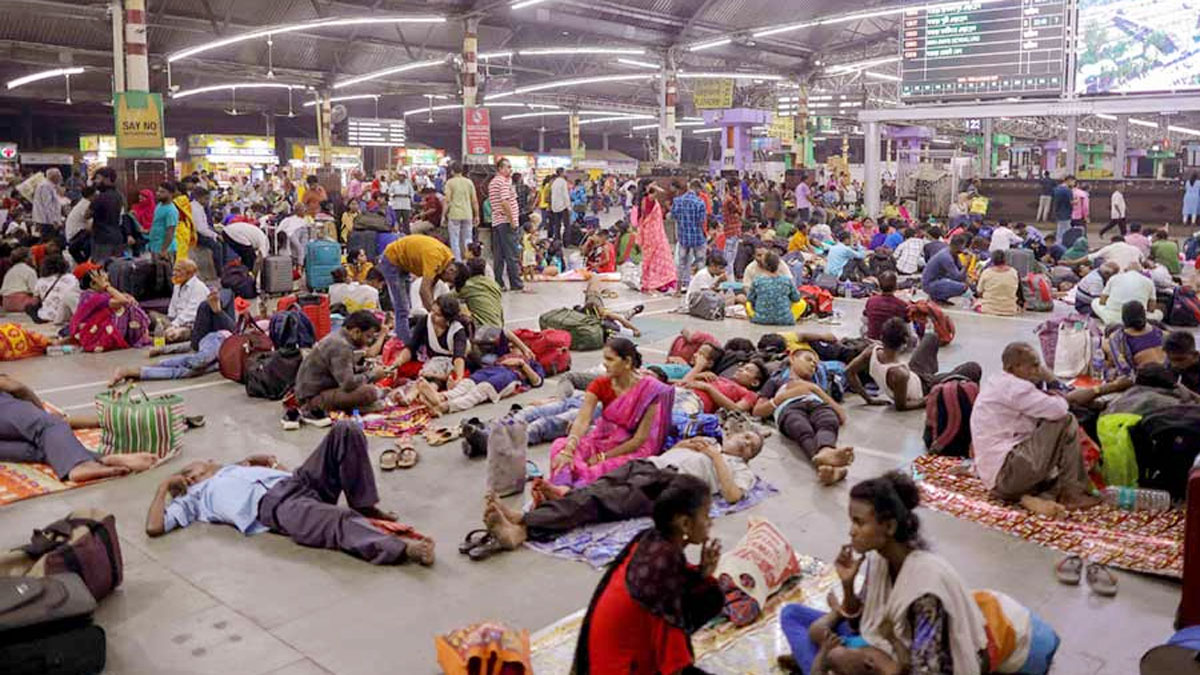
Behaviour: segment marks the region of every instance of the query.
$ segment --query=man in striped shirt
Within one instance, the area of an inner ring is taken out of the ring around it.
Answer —
[[[525,290],[520,277],[519,234],[517,230],[519,222],[519,206],[511,176],[512,172],[509,160],[501,158],[497,165],[497,173],[490,182],[488,191],[491,208],[493,260],[495,281],[503,288],[504,284],[504,272],[507,268],[510,289],[516,291]]]

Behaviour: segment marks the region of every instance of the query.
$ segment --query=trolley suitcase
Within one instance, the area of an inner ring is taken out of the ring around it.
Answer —
[[[362,249],[370,259],[374,260],[378,253],[377,246],[377,237],[383,234],[371,231],[359,230],[354,230],[349,235],[347,243],[347,253]]]
[[[1175,626],[1178,629],[1200,624],[1200,467],[1193,466],[1188,477],[1185,510],[1185,536],[1183,554],[1183,581],[1181,602],[1177,610]]]
[[[282,256],[276,255],[267,257],[263,261],[260,281],[263,292],[268,294],[283,293],[291,293],[293,284],[292,261],[290,256]]]
[[[306,285],[310,291],[320,291],[327,290],[332,283],[332,271],[341,266],[341,246],[335,242],[321,240],[307,243],[304,263],[305,269]]]

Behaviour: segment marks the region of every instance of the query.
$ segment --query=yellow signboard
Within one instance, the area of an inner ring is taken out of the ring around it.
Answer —
[[[728,78],[721,79],[701,79],[695,82],[693,89],[693,104],[698,109],[714,109],[733,108],[734,79]]]
[[[770,136],[779,139],[785,144],[790,144],[795,135],[795,116],[791,115],[781,115],[775,114],[770,127]]]
[[[135,157],[162,157],[164,145],[163,107],[161,95],[157,93],[131,91],[114,93],[115,134],[117,141],[117,155]]]

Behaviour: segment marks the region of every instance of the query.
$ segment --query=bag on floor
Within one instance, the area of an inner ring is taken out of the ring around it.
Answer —
[[[123,561],[114,515],[95,509],[82,509],[68,513],[67,517],[33,531],[29,543],[0,556],[0,577],[19,576],[42,578],[69,573],[79,575],[91,596],[97,601],[102,600],[121,584],[123,577]]]
[[[44,579],[0,579],[0,605],[17,605],[0,614],[0,659],[5,675],[79,675],[103,672],[106,664],[106,639],[104,629],[91,621],[95,603],[77,575],[63,574]]]
[[[714,574],[726,596],[726,603],[723,613],[735,625],[740,627],[750,624],[759,617],[770,596],[779,590],[785,582],[801,573],[799,559],[792,545],[772,523],[758,516],[750,516],[747,532],[735,547],[722,554]]]
[[[292,292],[294,283],[293,272],[293,262],[291,257],[287,255],[272,255],[264,258],[260,275],[262,291],[269,294],[288,293]]]
[[[620,265],[618,269],[621,282],[628,287],[634,290],[641,291],[641,265],[633,262],[625,262]]]
[[[1186,499],[1188,476],[1200,451],[1200,408],[1193,405],[1180,405],[1161,408],[1145,416],[1129,432],[1136,456],[1138,472],[1138,487],[1166,490],[1176,502]]]
[[[566,331],[571,337],[571,344],[570,349],[574,351],[591,351],[603,348],[605,338],[601,320],[595,316],[567,308],[560,308],[542,314],[539,318],[539,326],[542,330],[555,329]]]
[[[298,307],[293,305],[286,310],[276,313],[271,317],[268,328],[268,334],[275,349],[281,349],[290,348],[295,349],[312,347],[316,342],[314,326],[309,318]]]
[[[690,296],[688,311],[689,315],[706,320],[714,321],[724,319],[726,305],[724,297],[718,292],[708,289],[704,289],[698,293]]]
[[[1058,379],[1073,379],[1087,372],[1091,364],[1091,353],[1093,337],[1088,326],[1079,322],[1065,321],[1058,324],[1054,344],[1053,358],[1047,360],[1047,364]]]
[[[1187,478],[1187,495],[1184,506],[1185,510],[1181,600],[1176,613],[1176,625],[1180,627],[1196,626],[1200,624],[1200,468],[1191,468]]]
[[[724,432],[720,417],[715,414],[704,413],[690,414],[674,411],[672,415],[671,425],[668,429],[663,448],[669,448],[682,440],[697,437],[708,437],[721,442],[724,436]]]
[[[542,331],[534,331],[527,329],[518,329],[514,334],[533,352],[537,361],[542,367],[545,372],[546,376],[554,376],[569,371],[571,367],[571,357],[569,351],[571,340],[570,334],[565,331],[553,329]]]
[[[435,637],[438,665],[446,675],[532,675],[530,640],[528,631],[511,629],[501,623],[478,623]]]
[[[355,216],[353,223],[353,231],[385,232],[392,231],[384,214],[369,212],[363,212]]]
[[[1019,279],[1023,279],[1028,275],[1035,272],[1035,257],[1032,250],[1021,248],[1011,248],[1006,251],[1006,263],[1016,271]]]
[[[804,285],[797,288],[801,297],[818,317],[830,316],[833,312],[833,294],[828,290],[812,285]]]
[[[1060,644],[1060,638],[1053,628],[1026,607],[1005,594],[990,590],[979,590],[972,593],[973,600],[979,609],[985,625],[987,637],[987,667],[984,672],[995,673],[1019,673],[1023,675],[1045,675],[1049,672],[1055,655]]]
[[[105,455],[150,452],[161,460],[180,451],[185,427],[182,396],[174,394],[161,394],[149,396],[142,390],[131,385],[124,388],[104,391],[96,395],[95,402],[101,430],[100,453]]]
[[[317,294],[300,294],[281,298],[277,304],[276,311],[285,311],[294,305],[298,305],[300,309],[309,319],[314,330],[315,339],[319,341],[332,331],[332,322],[329,298],[327,294]]]
[[[922,335],[927,322],[931,324],[938,336],[940,345],[945,346],[952,342],[956,334],[956,329],[953,322],[936,303],[926,300],[919,300],[909,304],[908,319],[918,327],[918,333]]]
[[[240,383],[245,383],[246,364],[250,355],[261,352],[270,352],[273,348],[272,340],[255,322],[242,318],[239,322],[237,333],[225,339],[218,350],[218,364],[221,375],[227,379]]]
[[[829,293],[832,297],[838,293],[839,285],[839,280],[835,275],[823,272],[816,276],[812,285]]]
[[[1052,311],[1054,306],[1054,296],[1051,284],[1045,275],[1034,273],[1030,273],[1022,277],[1020,290],[1024,301],[1024,309],[1030,311],[1045,312]]]
[[[1165,317],[1165,323],[1171,326],[1184,327],[1194,327],[1200,325],[1200,302],[1194,289],[1183,286],[1178,286],[1173,290]]]
[[[487,452],[487,489],[501,497],[522,493],[526,479],[526,467],[528,440],[526,425],[506,418],[493,424],[488,437]]]
[[[668,351],[668,356],[682,359],[688,363],[692,363],[695,354],[705,343],[720,347],[720,344],[714,336],[705,332],[685,330],[675,337]]]
[[[924,440],[925,446],[930,454],[965,458],[971,455],[971,440],[970,417],[974,402],[979,392],[979,385],[969,380],[951,379],[934,386],[926,398]]]
[[[245,387],[246,394],[250,397],[271,400],[281,400],[293,389],[302,360],[300,350],[295,347],[283,347],[276,351],[254,354],[249,359],[246,366]]]

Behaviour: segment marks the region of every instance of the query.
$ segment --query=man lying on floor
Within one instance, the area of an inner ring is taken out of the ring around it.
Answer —
[[[0,373],[0,461],[50,464],[58,479],[79,482],[119,476],[147,470],[158,460],[153,453],[139,453],[99,455],[86,449],[74,435],[72,428],[92,428],[100,426],[95,414],[85,418],[67,418],[46,411],[43,403],[33,390],[14,378]]]
[[[722,497],[729,503],[740,501],[758,480],[748,464],[762,449],[763,439],[757,432],[748,431],[730,435],[721,445],[711,438],[699,437],[684,440],[660,455],[632,461],[609,472],[587,486],[573,490],[538,479],[532,487],[536,506],[526,514],[507,507],[492,493],[487,496],[483,523],[496,542],[487,553],[517,548],[527,540],[549,541],[575,528],[594,523],[610,522],[652,516],[655,499],[677,474],[687,474],[703,480],[714,494]]]
[[[225,465],[209,460],[194,462],[167,478],[158,488],[147,515],[146,533],[153,538],[197,522],[230,524],[246,535],[270,531],[289,536],[299,545],[340,550],[376,565],[399,564],[411,559],[429,567],[434,561],[433,541],[407,541],[373,527],[368,519],[395,521],[397,516],[377,508],[378,494],[367,451],[367,440],[362,430],[349,421],[338,422],[300,468],[291,473],[283,469],[272,455],[254,455],[236,464]],[[348,508],[337,505],[344,492]]]

